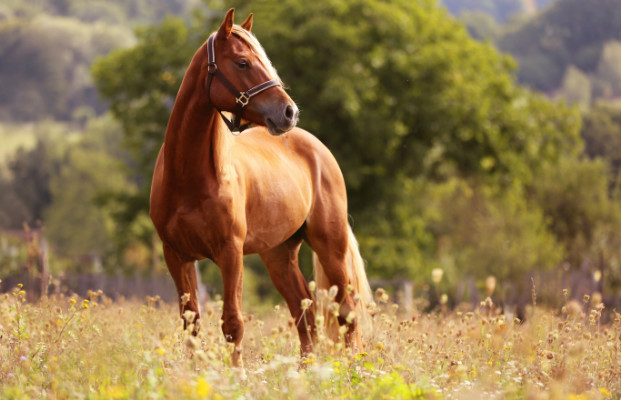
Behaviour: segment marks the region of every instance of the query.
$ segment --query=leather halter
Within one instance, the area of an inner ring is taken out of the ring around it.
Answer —
[[[207,42],[208,64],[208,76],[206,84],[206,89],[210,103],[213,105],[210,94],[210,87],[214,77],[217,77],[221,82],[235,97],[236,104],[235,117],[232,121],[225,117],[220,109],[214,105],[228,127],[233,132],[241,132],[249,127],[250,123],[241,125],[241,121],[243,116],[243,111],[245,107],[249,102],[252,97],[274,86],[281,86],[280,82],[274,80],[270,80],[255,86],[243,92],[238,90],[224,75],[217,66],[215,58],[215,49],[214,44],[217,33],[216,31],[209,37]]]

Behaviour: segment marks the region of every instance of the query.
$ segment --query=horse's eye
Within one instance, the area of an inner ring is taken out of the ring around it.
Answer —
[[[249,63],[245,60],[241,60],[237,62],[237,66],[241,69],[245,69],[249,68]]]

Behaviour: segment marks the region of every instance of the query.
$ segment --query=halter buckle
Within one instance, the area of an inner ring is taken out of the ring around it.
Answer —
[[[249,102],[250,98],[246,93],[247,92],[241,92],[239,96],[240,97],[236,97],[236,103],[240,104],[242,108],[246,106]]]
[[[213,63],[209,63],[207,69],[208,73],[213,74],[218,70],[217,64],[215,62]]]

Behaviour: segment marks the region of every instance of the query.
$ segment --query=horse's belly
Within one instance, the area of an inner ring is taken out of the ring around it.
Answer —
[[[302,226],[308,216],[310,201],[305,199],[310,196],[301,196],[297,194],[282,195],[275,199],[269,200],[263,197],[261,204],[262,205],[248,208],[246,217],[247,227],[246,239],[244,245],[244,254],[258,253],[276,247],[294,235]]]

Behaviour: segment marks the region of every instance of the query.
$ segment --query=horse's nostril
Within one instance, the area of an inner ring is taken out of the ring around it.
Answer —
[[[295,112],[292,106],[291,105],[287,105],[285,109],[285,117],[289,120],[293,119],[294,117]]]

